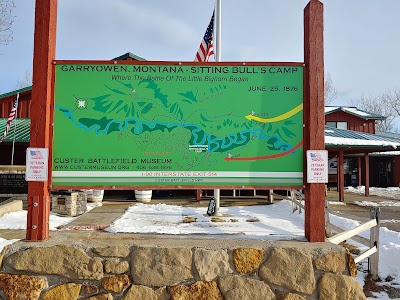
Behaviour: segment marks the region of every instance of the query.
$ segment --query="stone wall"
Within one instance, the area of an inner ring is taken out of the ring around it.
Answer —
[[[86,239],[81,236],[68,237],[70,243],[29,243],[19,242],[4,248],[1,258],[0,289],[6,299],[94,299],[192,300],[237,299],[241,300],[276,299],[293,300],[308,299],[366,299],[360,286],[350,275],[356,269],[353,261],[344,248],[328,243],[286,242],[279,241],[275,242],[240,241],[218,239],[201,241],[187,237],[173,237],[168,240],[162,238],[109,235],[108,244],[91,244],[91,240],[99,242],[97,237],[87,235]]]
[[[87,194],[84,192],[63,192],[61,195],[59,191],[58,194],[51,194],[52,202],[51,210],[55,213],[62,215],[68,216],[72,216],[72,217],[80,215],[86,212],[87,208]]]

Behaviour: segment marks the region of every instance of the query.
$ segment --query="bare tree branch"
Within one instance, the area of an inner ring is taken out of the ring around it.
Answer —
[[[400,89],[398,88],[393,88],[384,93],[382,97],[382,101],[392,109],[394,110],[398,117],[400,117]]]
[[[10,43],[13,39],[13,34],[12,27],[14,20],[13,10],[15,7],[15,1],[13,0],[0,0],[0,44],[2,45],[6,45]]]
[[[351,105],[355,106],[359,109],[385,117],[387,119],[377,121],[376,126],[376,131],[387,132],[392,132],[396,131],[396,114],[392,108],[386,104],[384,100],[385,94],[384,94],[377,97],[373,97],[369,96],[369,97],[362,95],[360,99],[350,101]]]
[[[333,86],[333,82],[329,73],[326,73],[325,76],[324,91],[325,101],[325,105],[329,105],[331,103],[336,99],[337,95],[337,89]]]
[[[27,87],[32,85],[32,72],[30,70],[26,70],[22,79],[18,79],[17,83],[16,84],[15,89],[19,89]]]

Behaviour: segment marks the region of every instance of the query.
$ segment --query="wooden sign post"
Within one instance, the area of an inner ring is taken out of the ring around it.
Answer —
[[[324,131],[325,126],[324,97],[324,54],[323,31],[323,4],[318,0],[311,0],[306,7],[304,11],[304,61],[305,65],[304,72],[304,136],[304,158],[307,150],[325,150]],[[305,193],[305,235],[309,242],[321,242],[325,241],[325,183],[306,183],[304,175]],[[304,160],[304,170],[307,170],[306,165],[306,160]]]
[[[34,44],[32,98],[30,110],[31,116],[30,147],[49,149],[50,162],[51,160],[51,140],[50,136],[52,87],[53,78],[52,73],[52,62],[55,58],[56,42],[57,8],[57,0],[36,0],[35,9],[35,23]],[[26,240],[34,241],[47,240],[49,237],[49,223],[50,205],[49,182],[30,181],[28,184],[28,208]],[[48,173],[51,174],[51,162]]]

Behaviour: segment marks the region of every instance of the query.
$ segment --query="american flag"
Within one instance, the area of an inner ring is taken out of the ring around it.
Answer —
[[[38,150],[30,150],[30,154],[32,159],[43,159],[43,157],[40,151]]]
[[[5,130],[2,137],[1,136],[0,142],[2,142],[5,138],[6,137],[9,130],[12,122],[16,117],[18,104],[19,98],[19,93],[17,93],[17,97],[13,104],[13,106],[10,112],[6,125]]]
[[[324,161],[320,153],[310,153],[311,159],[313,161],[320,162]]]
[[[213,55],[214,55],[213,44],[213,35],[214,17],[215,11],[212,16],[211,20],[208,26],[205,34],[200,45],[199,50],[198,50],[194,61],[197,62],[208,62],[209,58]]]

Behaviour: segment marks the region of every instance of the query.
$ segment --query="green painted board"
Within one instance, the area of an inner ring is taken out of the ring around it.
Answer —
[[[54,111],[54,126],[52,164],[52,186],[58,188],[65,186],[154,187],[178,187],[191,186],[202,187],[259,186],[290,187],[303,185],[303,68],[298,65],[268,65],[236,66],[222,63],[217,65],[136,63],[93,63],[59,62],[55,66]]]

